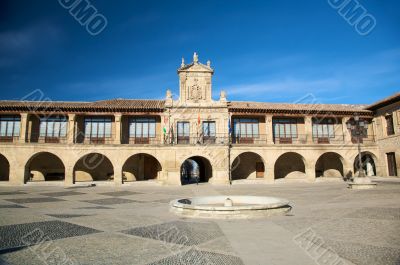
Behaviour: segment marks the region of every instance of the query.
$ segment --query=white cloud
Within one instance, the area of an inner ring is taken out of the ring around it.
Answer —
[[[258,77],[256,81],[239,84],[229,84],[221,87],[228,92],[227,93],[235,98],[252,99],[261,100],[275,98],[287,98],[304,93],[312,93],[325,102],[339,100],[337,99],[349,98],[351,93],[354,95],[365,90],[390,88],[394,85],[400,86],[400,48],[378,52],[362,58],[342,58],[330,61],[324,61],[324,59],[311,56],[284,56],[282,59],[276,58],[263,65],[270,67],[276,66],[275,70],[262,77]],[[263,71],[267,71],[264,67]]]

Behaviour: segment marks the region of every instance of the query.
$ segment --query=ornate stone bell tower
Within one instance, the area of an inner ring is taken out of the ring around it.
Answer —
[[[202,64],[199,62],[197,53],[194,53],[193,58],[193,62],[189,64],[185,64],[183,57],[181,66],[178,70],[180,90],[180,96],[179,101],[183,104],[196,104],[200,103],[201,105],[209,103],[212,103],[212,82],[211,82],[214,71],[211,67],[210,61],[207,62],[207,65]]]

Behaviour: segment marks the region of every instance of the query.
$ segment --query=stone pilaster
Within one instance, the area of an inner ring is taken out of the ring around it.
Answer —
[[[313,143],[312,126],[312,118],[311,116],[307,116],[304,118],[305,126],[305,132],[306,142],[307,144],[311,144]]]
[[[122,171],[122,164],[120,163],[113,165],[115,166],[114,171],[114,184],[117,186],[119,186],[123,184]]]
[[[27,139],[28,119],[29,116],[28,113],[22,113],[20,114],[21,118],[20,129],[20,133],[19,142],[21,143],[25,143]]]
[[[273,116],[270,114],[269,114],[265,116],[266,130],[266,136],[267,144],[274,144],[273,135],[273,125],[272,120],[273,122]]]
[[[73,165],[69,166],[69,165],[65,167],[65,178],[64,185],[67,186],[72,186],[74,184],[73,169],[74,166]]]
[[[342,118],[342,125],[343,139],[345,144],[350,143],[351,141],[351,134],[349,130],[347,128],[347,122],[351,119],[347,117],[343,117],[345,118]]]
[[[76,141],[74,141],[75,133],[75,125],[76,115],[74,114],[68,114],[68,125],[67,138],[67,142],[68,144],[72,144]]]
[[[114,121],[115,127],[114,144],[121,144],[121,124],[122,114],[115,114],[115,123]]]
[[[266,162],[264,164],[265,169],[265,173],[264,178],[266,182],[270,183],[274,183],[275,179],[274,172],[274,161],[273,161],[270,159],[265,159]]]
[[[395,111],[392,113],[393,121],[393,125],[395,133],[397,136],[400,132],[400,122],[399,117],[400,119],[399,115],[400,111]]]
[[[10,160],[10,164],[9,183],[12,185],[23,185],[25,182],[25,174],[26,174],[24,165],[22,165],[16,161],[12,162]]]
[[[305,169],[307,180],[311,182],[315,182],[316,178],[316,176],[315,167],[313,165],[316,163],[311,163],[309,162]]]

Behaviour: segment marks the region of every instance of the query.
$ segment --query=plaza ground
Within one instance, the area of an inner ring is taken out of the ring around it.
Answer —
[[[107,264],[205,264],[226,265],[246,264],[263,265],[294,264],[298,265],[327,264],[400,264],[400,181],[396,179],[385,179],[373,190],[349,190],[345,182],[302,184],[290,184],[215,186],[208,184],[184,186],[180,187],[135,185],[120,188],[103,186],[66,188],[49,186],[0,187],[0,264]],[[258,195],[284,197],[290,200],[293,210],[285,216],[274,216],[262,219],[226,220],[192,219],[179,217],[170,212],[169,201],[177,198],[219,194],[234,195]],[[323,262],[328,252],[332,260]],[[306,244],[309,239],[315,244]]]

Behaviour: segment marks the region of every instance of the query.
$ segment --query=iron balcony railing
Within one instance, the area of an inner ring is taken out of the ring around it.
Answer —
[[[67,143],[67,137],[65,136],[52,136],[44,135],[37,133],[31,133],[27,140],[27,142],[32,143],[49,143],[56,144],[60,143],[62,144]]]
[[[106,136],[102,137],[85,137],[83,143],[86,144],[113,144],[114,142],[114,137],[112,136]]]
[[[370,144],[375,142],[375,136],[373,135],[365,135],[364,137],[360,138],[360,144]],[[358,142],[357,137],[352,136],[351,138],[351,142],[354,144],[357,144]]]
[[[200,134],[178,135],[159,134],[152,137],[134,137],[127,135],[121,135],[120,142],[116,140],[115,134],[102,137],[91,137],[80,134],[75,138],[74,143],[79,144],[108,145],[108,144],[143,145],[215,145],[225,145],[229,144],[236,145],[264,145],[271,144],[288,145],[292,144],[297,145],[318,144],[323,145],[334,144],[357,144],[357,139],[352,137],[348,137],[348,142],[346,143],[344,135],[335,135],[335,137],[315,137],[311,135],[301,134],[290,137],[275,137],[266,134],[262,134],[250,136],[246,135],[230,135],[226,134],[204,135]],[[26,142],[31,143],[68,144],[67,137],[62,137],[46,136],[34,133],[27,137]],[[0,136],[0,143],[15,143],[19,141],[19,136],[10,137],[8,136]],[[374,135],[368,135],[361,140],[361,144],[365,145],[372,144],[376,141]]]
[[[251,135],[253,136],[247,135],[233,135],[231,138],[232,144],[244,144],[242,145],[249,144],[267,144],[267,135],[265,134],[259,134],[257,135]]]
[[[199,134],[190,134],[188,135],[181,135],[165,136],[165,138],[164,142],[168,144],[189,145],[204,144],[208,145],[217,144],[229,144],[229,136],[226,134],[205,135]]]
[[[313,136],[312,138],[312,142],[315,144],[343,144],[344,142],[344,135],[335,135],[334,137],[324,136],[317,136],[319,137]]]
[[[308,135],[303,134],[299,134],[297,135],[287,136],[281,137],[283,136],[274,136],[274,143],[277,144],[307,144],[307,139]]]
[[[0,136],[0,143],[9,143],[18,142],[19,138],[19,136]]]
[[[77,144],[91,144],[96,145],[109,144],[113,144],[115,139],[114,135],[96,136],[88,136],[83,134],[79,134],[79,135],[75,137],[75,141],[73,141]]]
[[[145,145],[149,144],[158,145],[163,143],[161,135],[147,136],[133,136],[125,135],[121,137],[121,142],[122,144],[137,145]]]

